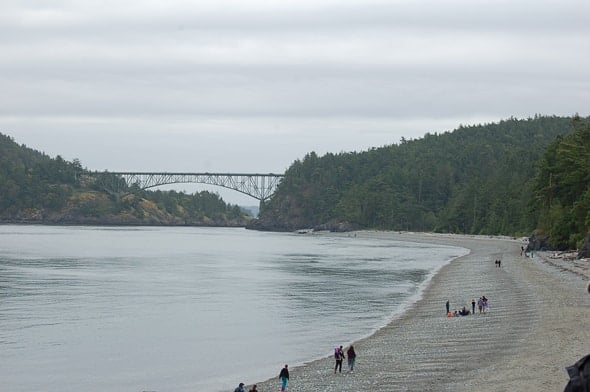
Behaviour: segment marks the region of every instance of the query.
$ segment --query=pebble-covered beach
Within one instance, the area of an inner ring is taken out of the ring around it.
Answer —
[[[454,245],[469,248],[471,252],[446,266],[435,276],[419,301],[402,316],[370,337],[354,343],[357,354],[355,369],[351,373],[347,368],[345,359],[342,373],[334,374],[334,358],[328,357],[308,363],[303,366],[290,368],[289,392],[406,391],[562,391],[568,379],[565,368],[590,352],[590,297],[586,287],[590,278],[589,261],[576,263],[575,268],[569,268],[573,263],[538,252],[532,258],[521,255],[522,240],[494,237],[382,232],[358,232],[357,236],[377,236],[386,239]],[[471,300],[483,295],[490,299],[488,313],[451,318],[446,317],[445,302],[449,300],[451,309],[471,308]],[[260,392],[280,390],[278,374],[284,364],[277,365],[277,378],[257,383]],[[254,383],[246,381],[246,391]],[[501,266],[497,267],[494,260],[501,260]],[[339,328],[347,328],[344,319]]]

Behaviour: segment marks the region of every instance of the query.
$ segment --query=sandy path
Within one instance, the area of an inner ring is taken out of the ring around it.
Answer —
[[[441,270],[434,278],[419,302],[402,317],[368,338],[354,344],[358,355],[354,373],[333,374],[333,358],[324,358],[290,370],[289,391],[339,391],[562,391],[568,379],[565,368],[590,351],[590,295],[585,293],[585,286],[590,276],[587,272],[575,273],[548,263],[538,255],[531,259],[520,256],[521,241],[497,238],[403,233],[359,232],[358,236],[376,236],[387,239],[454,245],[472,249],[470,254],[456,260]],[[452,308],[470,305],[471,299],[483,295],[490,299],[490,313],[485,314],[447,319],[445,315],[445,300],[449,300]],[[278,378],[258,383],[258,391],[276,391],[280,388]],[[495,267],[494,259],[502,259],[502,268]],[[277,375],[282,365],[277,363]]]

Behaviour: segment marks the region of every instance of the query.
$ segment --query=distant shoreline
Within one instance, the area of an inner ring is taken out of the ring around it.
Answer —
[[[107,226],[116,227],[196,227],[219,228],[241,228],[246,229],[246,225],[210,224],[183,224],[179,223],[175,224],[169,223],[163,224],[157,223],[150,224],[144,223],[114,223],[104,222],[100,223],[92,222],[61,222],[59,223],[47,221],[25,220],[0,220],[0,225],[25,225],[54,226],[59,227],[74,226],[103,227]]]
[[[374,390],[435,391],[443,390],[466,391],[513,391],[563,390],[568,380],[565,368],[590,351],[590,297],[585,290],[590,274],[587,270],[581,275],[547,262],[540,252],[532,259],[520,255],[522,241],[514,238],[418,233],[359,231],[356,235],[403,241],[464,247],[472,250],[469,254],[454,260],[435,275],[420,300],[400,317],[374,334],[353,344],[358,354],[354,373],[333,374],[333,359],[329,357],[310,362],[303,366],[292,369],[288,391],[370,391]],[[474,315],[448,319],[445,315],[445,301],[449,299],[452,309],[470,305],[471,300],[485,294],[490,300],[490,312],[485,315]],[[278,388],[278,377],[257,384],[260,391],[272,391]],[[503,260],[500,269],[493,263],[497,259]],[[277,363],[277,376],[282,365]],[[351,235],[330,233],[325,235]]]

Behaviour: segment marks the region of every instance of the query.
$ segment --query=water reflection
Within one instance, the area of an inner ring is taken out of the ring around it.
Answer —
[[[232,376],[248,379],[263,379],[275,375],[277,362],[299,363],[324,354],[334,341],[342,343],[365,335],[381,325],[414,294],[433,269],[463,251],[452,248],[429,247],[369,239],[290,235],[286,233],[262,233],[236,229],[176,228],[97,228],[0,226],[0,376],[5,390],[88,391],[152,389],[182,391],[227,389],[236,380],[227,380],[227,363],[238,369]],[[252,354],[236,359],[236,350]],[[334,330],[345,319],[347,327]]]

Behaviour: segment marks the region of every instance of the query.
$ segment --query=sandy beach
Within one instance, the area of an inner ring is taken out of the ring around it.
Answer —
[[[590,296],[585,289],[590,278],[589,261],[575,263],[541,253],[531,258],[520,256],[522,240],[494,237],[362,231],[357,236],[377,236],[386,239],[453,245],[471,249],[470,253],[445,266],[432,280],[421,299],[403,315],[373,335],[354,344],[357,354],[354,372],[347,371],[345,359],[342,374],[333,374],[334,360],[330,356],[290,369],[289,392],[393,391],[562,391],[568,379],[565,368],[590,352]],[[471,298],[478,299],[483,294],[490,300],[490,311],[486,314],[449,318],[445,317],[445,301],[450,300],[451,309],[471,306]],[[278,374],[284,364],[277,364],[277,378],[258,383],[258,391],[278,391],[280,386]],[[502,261],[500,269],[493,263],[497,258]],[[346,328],[345,320],[340,328]]]

